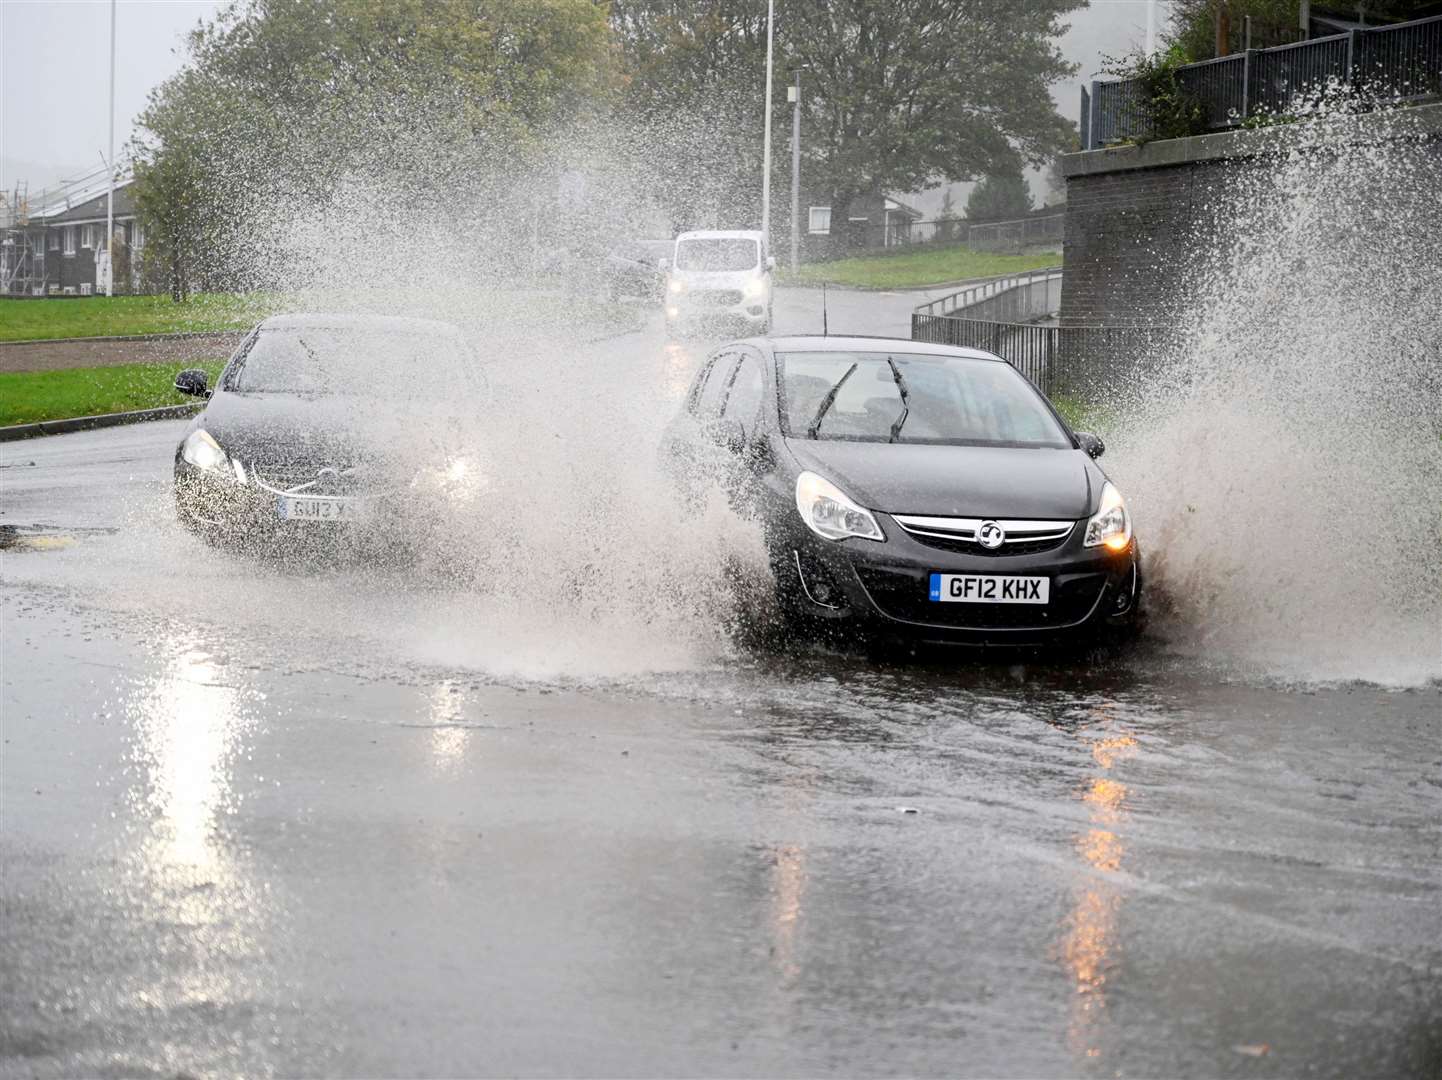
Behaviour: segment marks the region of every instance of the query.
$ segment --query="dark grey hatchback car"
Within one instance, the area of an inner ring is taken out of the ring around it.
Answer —
[[[762,522],[778,599],[787,615],[815,626],[953,642],[1023,644],[1111,637],[1135,624],[1142,588],[1138,547],[1124,499],[1096,462],[1104,447],[1096,436],[1073,431],[1039,390],[1004,360],[983,351],[905,340],[853,337],[774,337],[731,342],[716,349],[701,367],[662,448],[682,477],[693,478],[718,462],[736,505]]]

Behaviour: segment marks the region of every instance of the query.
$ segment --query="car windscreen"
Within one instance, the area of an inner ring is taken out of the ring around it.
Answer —
[[[283,393],[310,396],[341,395],[403,397],[416,393],[417,380],[450,385],[467,378],[466,348],[458,334],[359,327],[312,327],[264,328],[226,377],[224,389],[244,393]]]
[[[737,271],[753,269],[759,265],[759,246],[755,240],[740,238],[684,239],[677,244],[675,265],[678,270],[712,272]]]
[[[1048,448],[1072,448],[1068,434],[1030,384],[1008,364],[992,360],[942,355],[875,352],[828,351],[777,353],[783,431],[788,437],[817,439]]]

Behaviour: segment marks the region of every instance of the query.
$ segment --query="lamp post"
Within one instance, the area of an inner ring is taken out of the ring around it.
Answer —
[[[113,296],[113,238],[114,226],[113,203],[115,176],[114,127],[116,11],[116,0],[110,0],[110,63],[109,86],[109,139],[107,169],[108,175],[107,204],[107,227],[104,252],[105,278],[105,296]]]
[[[762,216],[761,228],[764,240],[769,244],[770,206],[771,131],[773,54],[774,0],[768,0],[764,136],[763,167]]]
[[[791,233],[790,268],[794,275],[798,268],[799,252],[799,197],[800,147],[801,67],[794,71],[794,85],[788,88],[788,97],[793,105],[791,204]]]

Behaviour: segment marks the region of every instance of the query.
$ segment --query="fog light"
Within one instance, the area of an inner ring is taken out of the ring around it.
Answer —
[[[666,315],[671,318],[676,318],[679,314],[679,308],[672,306],[668,306],[666,309]]]
[[[839,609],[845,605],[845,598],[840,588],[827,570],[815,560],[810,558],[803,559],[799,551],[793,551],[798,577],[806,596],[813,604],[833,610]]]

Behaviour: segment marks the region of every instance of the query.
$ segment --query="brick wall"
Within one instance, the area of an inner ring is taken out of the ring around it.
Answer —
[[[1192,272],[1192,252],[1211,249],[1226,223],[1217,219],[1218,194],[1227,170],[1255,168],[1257,156],[1276,150],[1285,131],[1260,129],[1172,140],[1072,154],[1062,159],[1067,188],[1061,321],[1065,325],[1172,324],[1178,306],[1191,294],[1186,277]],[[1434,131],[1433,143],[1442,161],[1442,104],[1409,110],[1413,130]],[[1374,137],[1377,129],[1368,117],[1359,117],[1357,130],[1360,137]]]

